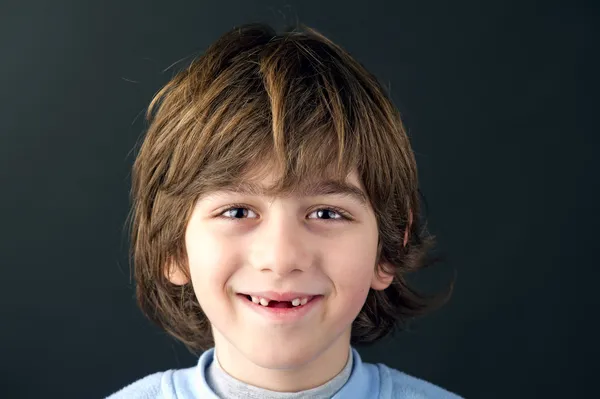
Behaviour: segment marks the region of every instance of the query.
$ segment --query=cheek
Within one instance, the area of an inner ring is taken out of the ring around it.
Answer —
[[[354,243],[346,247],[346,250],[338,250],[333,253],[337,254],[327,262],[328,266],[328,276],[335,286],[336,291],[347,307],[348,311],[350,311],[358,313],[364,304],[370,288],[375,267],[376,255],[376,247],[374,243],[364,242],[370,240],[363,240],[362,244]]]
[[[235,263],[233,259],[234,251],[231,250],[231,243],[223,240],[219,240],[218,236],[204,230],[200,229],[189,228],[186,234],[186,247],[192,281],[198,300],[202,305],[220,292],[224,292],[224,287],[233,272],[233,266]]]
[[[370,263],[365,263],[356,267],[349,267],[343,271],[337,272],[335,276],[331,275],[330,276],[334,283],[337,292],[350,307],[358,309],[362,308],[368,294],[371,283],[372,275],[372,267]]]
[[[365,284],[369,286],[376,262],[377,242],[377,232],[375,228],[359,230],[354,234],[346,236],[339,240],[334,241],[328,244],[327,252],[329,255],[329,260],[327,263],[330,268],[330,272],[334,274],[339,284],[350,287],[359,287]]]

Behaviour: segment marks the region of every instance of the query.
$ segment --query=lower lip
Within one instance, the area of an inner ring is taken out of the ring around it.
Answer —
[[[315,296],[308,302],[304,305],[296,307],[284,308],[265,307],[259,304],[256,304],[250,300],[249,301],[245,295],[237,294],[238,298],[247,306],[252,310],[272,321],[287,322],[293,322],[301,319],[308,314],[311,310],[316,308],[320,303],[323,297],[322,295]]]

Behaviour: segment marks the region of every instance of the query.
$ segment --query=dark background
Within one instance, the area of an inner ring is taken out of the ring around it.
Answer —
[[[394,101],[401,111],[417,154],[422,190],[429,204],[428,223],[448,261],[416,278],[424,289],[443,289],[456,271],[456,291],[449,305],[413,324],[412,331],[360,351],[367,361],[385,363],[470,398],[596,397],[599,349],[597,232],[598,174],[598,7],[594,2],[472,1],[226,1],[24,1],[0,2],[0,282],[0,398],[100,398],[151,372],[194,365],[195,360],[184,348],[146,321],[135,306],[129,272],[126,227],[132,151],[145,126],[142,114],[155,92],[173,75],[172,63],[201,51],[228,29],[246,22],[267,21],[279,28],[297,20],[317,29],[347,49],[390,89]]]

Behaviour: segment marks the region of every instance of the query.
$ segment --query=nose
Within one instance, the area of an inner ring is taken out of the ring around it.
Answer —
[[[309,239],[304,222],[291,212],[281,208],[275,209],[274,205],[269,211],[269,216],[263,219],[260,225],[255,231],[255,236],[252,241],[249,257],[250,264],[256,269],[262,271],[269,271],[281,276],[296,272],[307,271],[313,261],[309,250],[310,246]]]

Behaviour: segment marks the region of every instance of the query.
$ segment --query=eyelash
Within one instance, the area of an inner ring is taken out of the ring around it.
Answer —
[[[348,222],[352,220],[349,214],[340,208],[329,206],[328,207],[318,208],[311,210],[311,213],[321,210],[333,211],[333,212],[337,213],[342,217],[339,219],[322,219],[325,223],[338,222]],[[220,211],[217,217],[230,220],[236,222],[241,222],[244,218],[237,218],[222,216],[225,212],[236,209],[244,209],[251,210],[256,213],[257,213],[246,205],[242,204],[231,204],[229,207]]]

